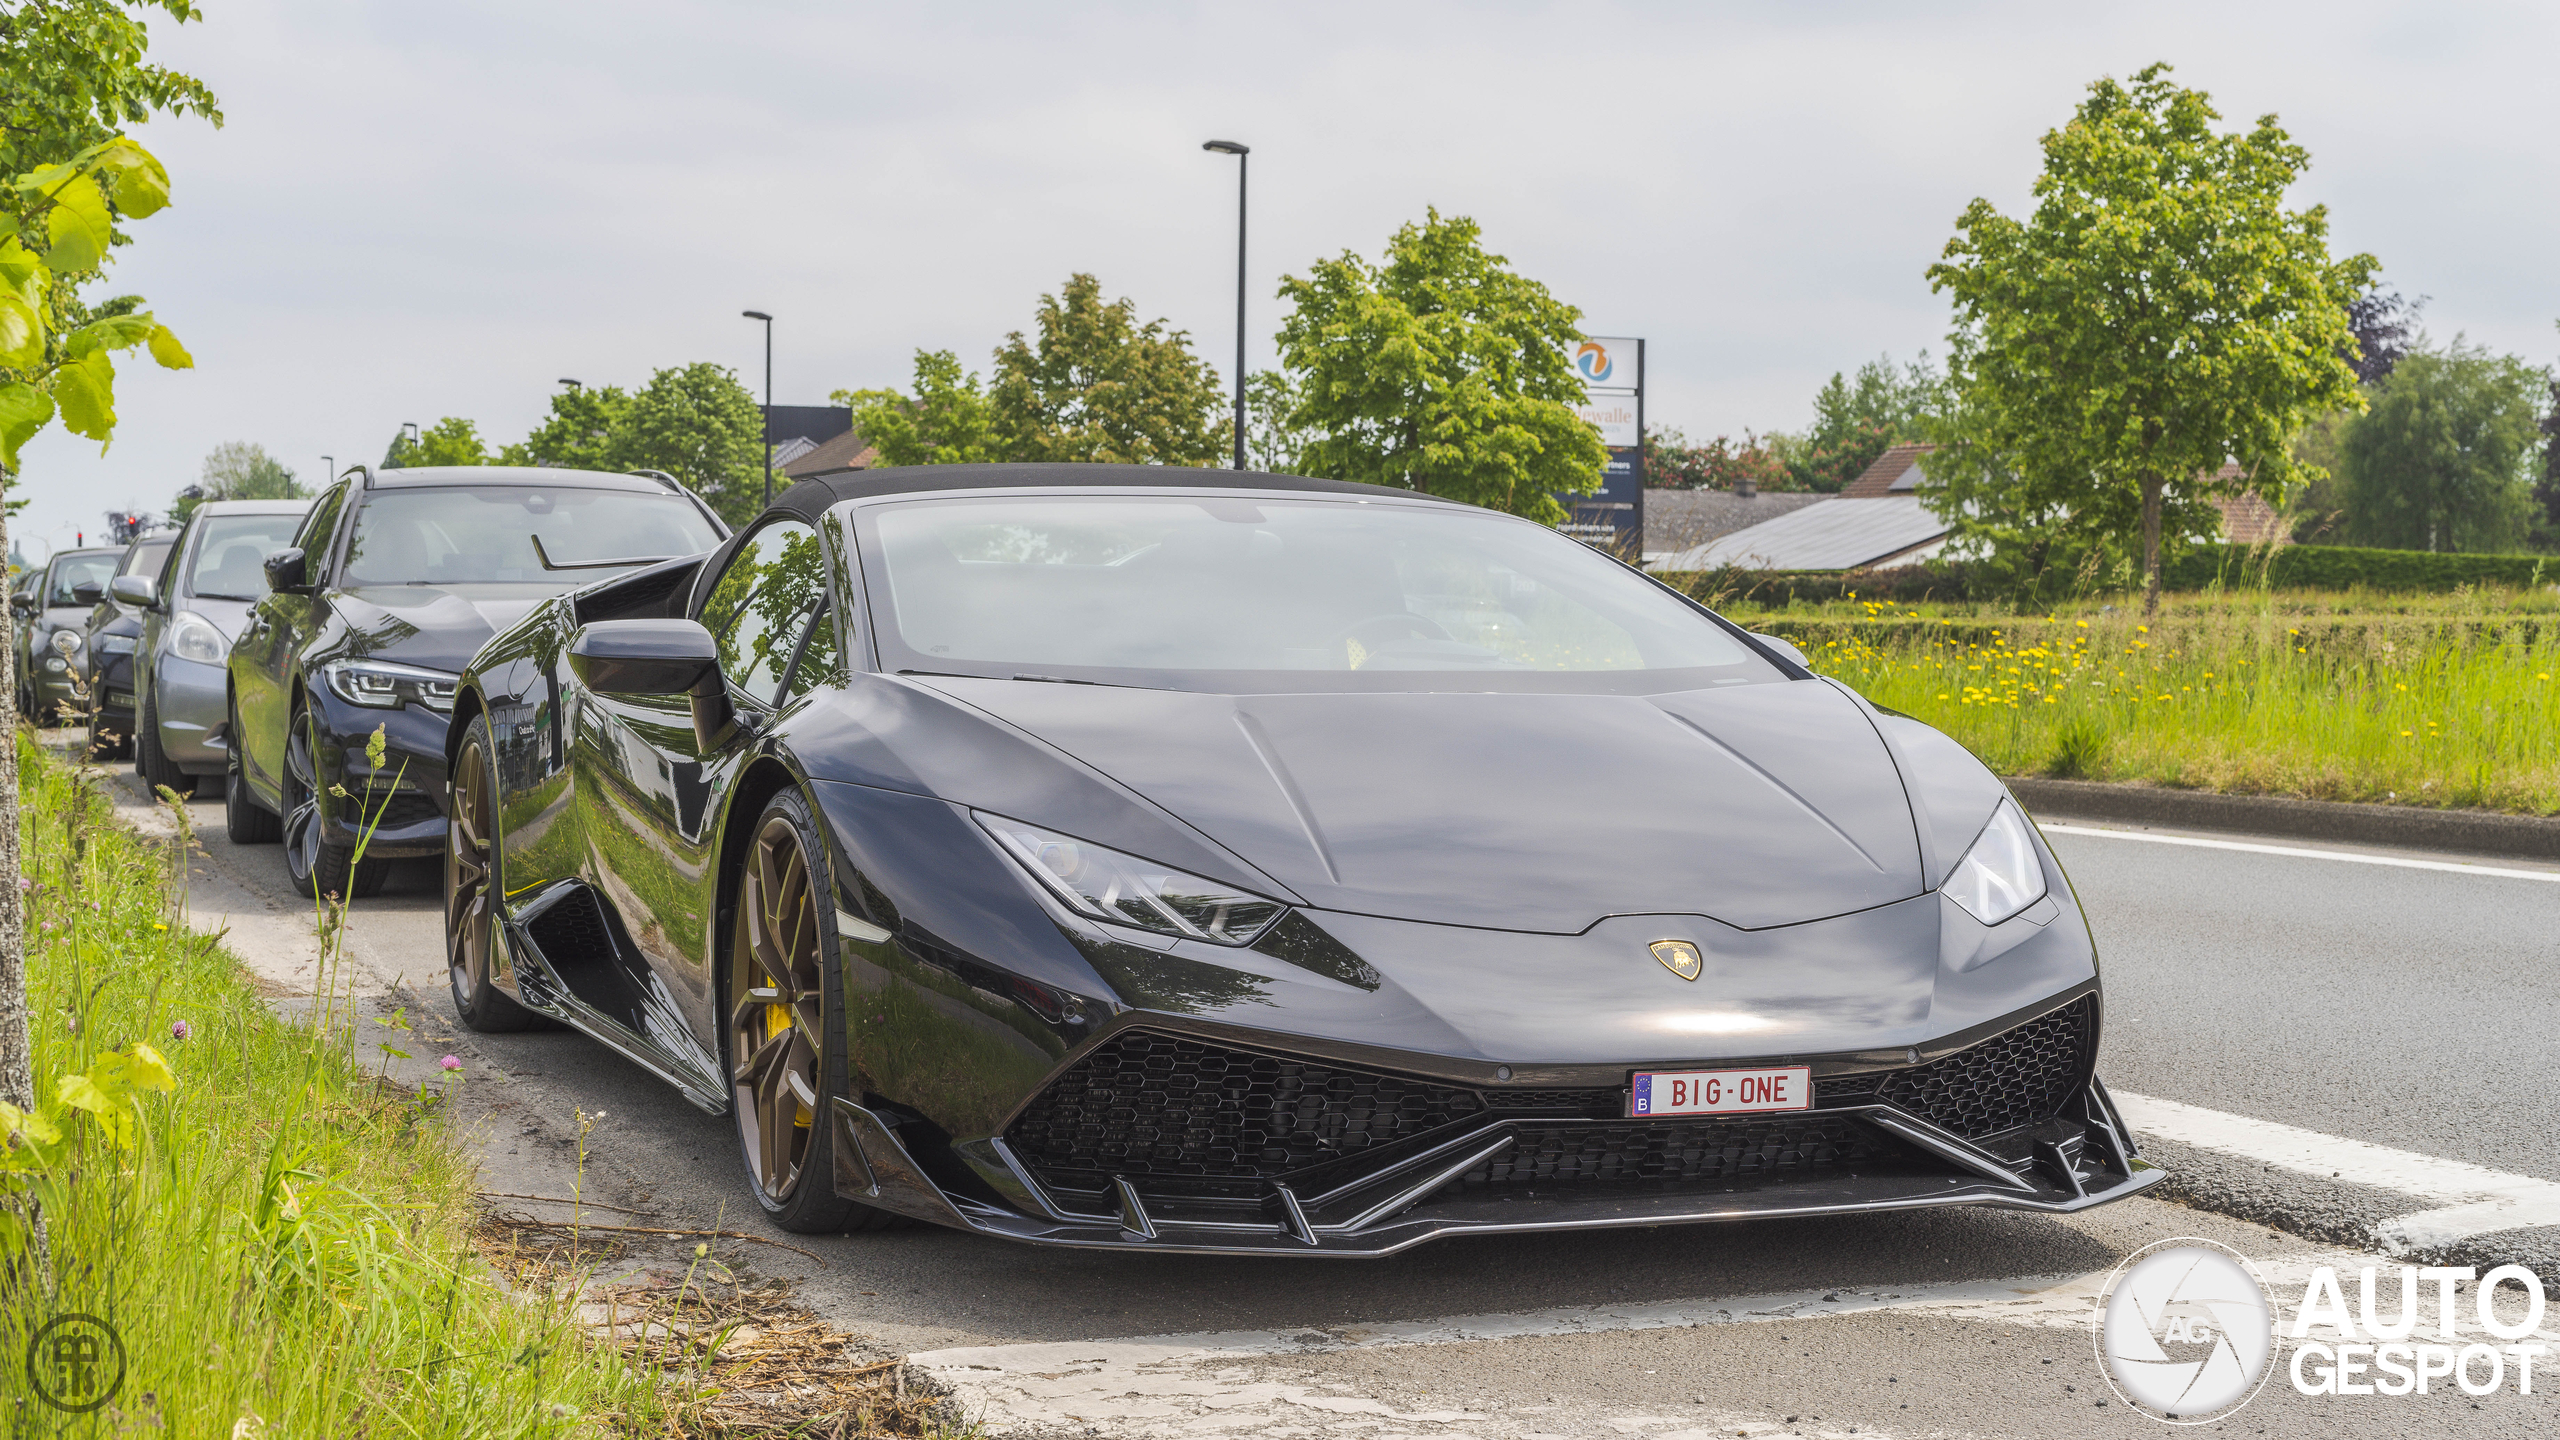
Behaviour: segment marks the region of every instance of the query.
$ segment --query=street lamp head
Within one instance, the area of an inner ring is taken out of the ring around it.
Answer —
[[[574,378],[562,377],[556,381],[557,384],[569,387],[574,390],[583,388],[580,380]]]
[[[1248,154],[1250,147],[1241,142],[1214,139],[1204,143],[1202,148],[1206,151],[1242,156]]]
[[[767,313],[755,310],[746,310],[741,312],[743,317],[770,323],[772,317]]]

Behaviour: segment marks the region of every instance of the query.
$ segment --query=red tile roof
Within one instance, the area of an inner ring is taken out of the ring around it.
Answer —
[[[780,468],[784,475],[794,480],[869,468],[878,462],[878,452],[856,432],[849,431],[821,443],[812,449],[784,463]]]
[[[1840,493],[1842,498],[1878,498],[1897,492],[1897,481],[1902,481],[1918,459],[1936,449],[1934,445],[1911,443],[1891,446]],[[1912,487],[1906,484],[1899,488],[1906,494]]]

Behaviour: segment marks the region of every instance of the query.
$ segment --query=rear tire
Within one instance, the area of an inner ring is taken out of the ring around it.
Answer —
[[[133,743],[136,769],[150,791],[155,795],[160,787],[166,786],[183,798],[191,793],[195,781],[181,767],[167,757],[160,744],[155,699],[147,689],[139,698]]]
[[[887,1229],[909,1224],[905,1217],[840,1197],[833,1191],[836,1127],[827,1113],[828,1097],[847,1093],[848,1071],[834,915],[822,840],[802,796],[788,788],[769,801],[747,833],[723,995],[730,1008],[722,1029],[723,1061],[731,1076],[732,1105],[751,1189],[770,1220],[795,1234]]]
[[[226,743],[224,790],[227,835],[233,844],[270,844],[281,840],[281,819],[258,805],[251,795],[243,771],[244,738],[235,700],[229,707],[225,731]]]
[[[459,1016],[474,1032],[505,1033],[548,1027],[548,1019],[497,988],[491,977],[499,939],[495,898],[504,894],[496,825],[498,784],[491,728],[485,714],[474,716],[466,730],[453,770],[445,870],[444,905],[449,987]]]

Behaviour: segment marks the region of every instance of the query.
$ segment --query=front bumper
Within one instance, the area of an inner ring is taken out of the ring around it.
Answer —
[[[226,764],[226,747],[220,733],[227,717],[227,668],[223,665],[192,661],[164,653],[155,660],[152,683],[153,702],[162,753],[191,775],[221,774]]]
[[[935,1180],[901,1138],[897,1120],[838,1096],[831,1102],[837,1194],[874,1207],[1002,1239],[1083,1248],[1189,1253],[1378,1258],[1445,1236],[1547,1232],[1879,1212],[1970,1204],[2064,1215],[2130,1197],[2166,1179],[2168,1172],[2140,1157],[2129,1129],[2094,1076],[2053,1118],[1985,1147],[1888,1104],[1826,1107],[1825,1120],[1899,1141],[1897,1154],[1853,1172],[1647,1188],[1537,1182],[1508,1195],[1471,1183],[1575,1121],[1497,1118],[1330,1192],[1301,1196],[1280,1185],[1256,1204],[1217,1210],[1148,1198],[1134,1183],[1118,1179],[1108,1208],[1070,1204],[1038,1181],[1031,1167],[1000,1138],[958,1148],[994,1196],[959,1194]]]
[[[309,692],[319,731],[316,762],[325,840],[334,847],[351,848],[362,838],[365,824],[375,823],[366,851],[368,858],[408,858],[443,855],[447,840],[445,739],[450,717],[412,704],[395,710],[354,706],[316,685]],[[378,773],[370,768],[365,751],[377,726],[384,732],[385,756]],[[348,793],[344,799],[328,793],[332,785],[342,785]]]

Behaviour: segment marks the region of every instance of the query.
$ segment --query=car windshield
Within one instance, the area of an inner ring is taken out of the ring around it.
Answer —
[[[409,584],[545,584],[562,589],[603,579],[613,571],[597,561],[628,562],[693,554],[709,549],[718,540],[710,522],[690,500],[673,493],[511,486],[387,490],[368,496],[349,549],[345,586]]]
[[[127,553],[117,574],[156,576],[165,561],[174,540],[160,540],[135,545]]]
[[[290,547],[305,517],[300,513],[216,515],[204,518],[184,585],[189,596],[253,602],[268,592],[262,563],[267,554]]]
[[[873,598],[886,668],[1190,688],[1446,689],[1461,675],[1467,689],[1665,689],[1783,677],[1730,633],[1683,600],[1581,544],[1530,523],[1458,506],[1288,498],[1089,495],[1062,497],[971,497],[907,502],[861,510],[867,562],[886,582]]]
[[[118,556],[111,551],[62,557],[54,566],[46,603],[47,607],[75,605],[81,603],[73,593],[74,586],[95,580],[102,587],[116,571]]]

